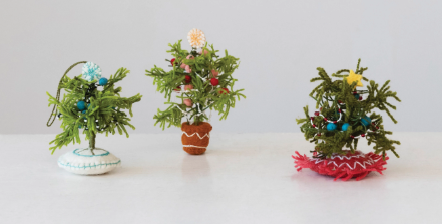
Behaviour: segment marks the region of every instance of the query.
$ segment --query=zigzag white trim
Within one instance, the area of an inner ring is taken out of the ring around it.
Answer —
[[[202,138],[206,137],[210,139],[210,137],[209,133],[207,133],[203,136],[202,137],[197,133],[193,133],[192,135],[188,135],[186,132],[182,132],[183,135],[184,133],[187,137],[191,137],[195,135],[196,134],[199,139],[204,139]]]
[[[198,146],[190,145],[183,145],[183,147],[188,147],[201,148],[207,148],[205,147]]]
[[[354,155],[347,157],[349,156],[334,155],[331,156],[331,159],[339,158],[339,159],[343,160],[344,158],[348,160],[351,160],[349,159],[354,158],[365,157],[365,155],[360,154],[355,156]]]
[[[354,165],[353,169],[349,163],[343,163],[338,166],[335,161],[329,161],[327,165],[329,165],[333,163],[338,168],[345,164],[352,170],[354,170],[355,169],[357,164],[358,164],[365,169],[366,169],[366,164],[371,165],[372,165],[377,161],[375,161],[371,158],[369,158],[369,161],[364,161],[362,165],[360,162],[355,162]],[[317,159],[311,159],[313,162],[313,160],[317,161],[314,163],[317,164],[322,162],[325,160]],[[353,156],[356,157],[358,156]]]

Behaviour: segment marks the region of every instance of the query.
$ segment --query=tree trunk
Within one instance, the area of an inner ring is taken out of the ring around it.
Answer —
[[[93,151],[95,148],[95,140],[96,136],[94,132],[92,131],[91,130],[91,135],[89,141],[89,148],[93,156],[94,155],[95,155],[93,152]]]

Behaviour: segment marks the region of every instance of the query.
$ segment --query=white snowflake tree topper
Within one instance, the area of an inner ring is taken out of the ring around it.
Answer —
[[[92,62],[88,62],[83,65],[82,70],[83,79],[90,81],[97,79],[97,80],[101,78],[101,68],[96,64]]]

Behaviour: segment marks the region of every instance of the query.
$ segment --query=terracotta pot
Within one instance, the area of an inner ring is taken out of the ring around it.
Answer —
[[[210,136],[209,132],[212,130],[212,126],[208,123],[204,122],[200,122],[199,125],[191,125],[186,122],[183,122],[181,128],[182,132],[182,136],[181,138],[184,151],[192,155],[199,155],[204,153],[209,143]]]

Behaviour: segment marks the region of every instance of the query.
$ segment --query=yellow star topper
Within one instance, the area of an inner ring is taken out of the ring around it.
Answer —
[[[347,77],[347,81],[349,85],[353,84],[353,82],[357,81],[357,83],[355,87],[356,89],[356,86],[362,87],[363,85],[361,81],[362,77],[362,75],[355,74],[353,70],[350,70],[349,76]]]

